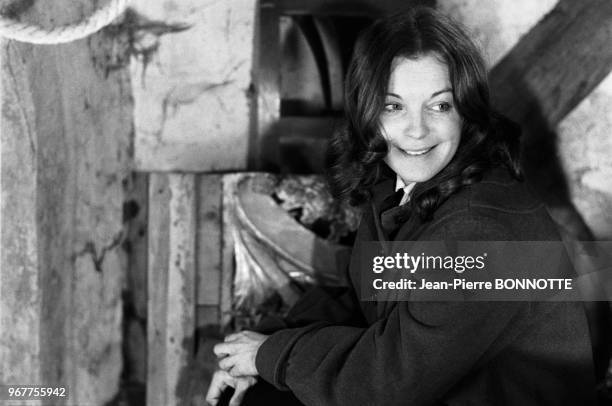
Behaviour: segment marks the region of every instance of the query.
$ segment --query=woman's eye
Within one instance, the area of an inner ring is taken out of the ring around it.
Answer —
[[[450,110],[452,107],[450,103],[446,102],[439,102],[434,105],[433,108],[436,111],[442,112],[446,112]]]
[[[389,113],[390,112],[394,112],[402,110],[402,106],[400,104],[396,103],[386,103],[384,107],[384,111]]]

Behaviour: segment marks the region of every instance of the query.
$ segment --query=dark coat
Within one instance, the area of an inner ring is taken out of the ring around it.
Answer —
[[[350,286],[348,290],[318,288],[308,293],[290,312],[281,329],[270,335],[258,351],[256,365],[261,377],[280,389],[290,390],[306,405],[548,405],[593,405],[595,384],[591,348],[586,317],[581,303],[487,302],[377,302],[359,301],[360,283],[358,251],[363,241],[385,240],[388,236],[380,223],[380,209],[383,199],[393,192],[394,179],[389,179],[375,186],[371,210],[366,212],[359,229],[349,270]],[[442,240],[560,240],[559,234],[545,208],[528,190],[524,184],[513,179],[504,170],[496,169],[481,182],[463,188],[440,206],[431,221],[422,222],[414,215],[398,229],[395,240]]]

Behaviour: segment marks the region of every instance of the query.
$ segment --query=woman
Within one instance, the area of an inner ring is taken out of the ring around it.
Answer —
[[[236,387],[231,404],[239,404],[258,379],[290,393],[305,405],[486,405],[582,405],[594,403],[594,378],[586,317],[579,303],[359,301],[361,279],[358,254],[366,241],[560,240],[557,232],[543,205],[534,198],[520,180],[518,130],[491,110],[484,63],[472,41],[455,23],[430,9],[417,9],[412,12],[376,22],[358,39],[346,81],[346,128],[336,136],[331,150],[335,151],[332,185],[335,191],[365,209],[349,270],[350,289],[342,292],[319,289],[306,295],[291,311],[286,320],[269,335],[253,332],[232,334],[214,348],[221,368],[215,375],[206,400],[215,405],[224,387]]]

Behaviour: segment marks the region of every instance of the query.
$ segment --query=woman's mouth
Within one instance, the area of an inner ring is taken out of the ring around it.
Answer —
[[[401,149],[399,150],[403,152],[403,153],[409,156],[419,156],[424,155],[436,147],[434,146],[431,147],[417,150]]]

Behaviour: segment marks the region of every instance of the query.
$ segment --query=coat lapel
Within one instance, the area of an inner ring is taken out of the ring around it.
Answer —
[[[395,181],[392,179],[385,179],[375,185],[372,189],[372,198],[370,202],[371,210],[371,216],[369,216],[370,223],[369,226],[372,236],[375,236],[380,243],[385,253],[389,253],[389,236],[382,225],[380,216],[384,202],[394,194],[394,189]]]

